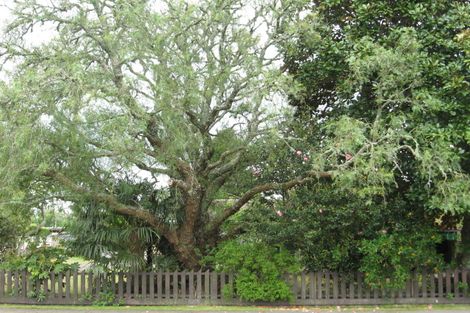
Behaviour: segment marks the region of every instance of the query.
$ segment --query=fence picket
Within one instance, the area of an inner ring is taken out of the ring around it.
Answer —
[[[55,298],[55,284],[56,286],[55,274],[56,273],[52,272],[50,274],[50,286],[51,284],[50,290],[48,296],[50,298]],[[23,277],[25,278],[26,273],[25,272]]]
[[[141,280],[141,289],[139,293],[140,298],[144,298],[143,299],[147,298],[147,276],[148,276],[146,272],[144,272],[140,274]]]
[[[436,296],[436,289],[435,276],[434,272],[431,271],[430,275],[429,276],[430,296],[433,300]]]
[[[450,270],[448,270],[445,272],[446,276],[446,281],[445,290],[446,296],[450,296],[452,294],[451,277],[452,275]]]
[[[204,297],[207,301],[210,297],[208,296],[210,295],[209,288],[209,284],[210,274],[208,269],[204,274]]]
[[[139,294],[139,276],[140,276],[138,272],[134,272],[133,275],[133,287],[132,298],[135,299],[136,299]]]
[[[186,271],[183,271],[181,274],[181,297],[184,299],[188,298],[187,297],[186,279],[187,275]]]
[[[354,274],[349,281],[349,299],[354,299],[355,297],[355,283]]]
[[[78,272],[76,269],[73,273],[73,295],[74,299],[78,300]]]
[[[173,272],[173,299],[178,299],[178,272],[174,271],[176,272]]]
[[[226,273],[222,272],[221,274],[220,272],[220,289],[219,289],[220,291],[219,298],[222,298],[223,287],[224,288],[226,284]]]
[[[333,279],[333,299],[338,299],[338,273],[334,272],[332,273]]]
[[[325,273],[325,297],[326,299],[330,299],[330,282],[331,276],[330,278],[330,273],[331,272],[327,271]]]
[[[63,296],[63,275],[60,271],[57,276],[57,297],[62,300]],[[27,289],[32,290],[31,287],[33,286],[31,286]]]
[[[19,288],[19,273],[20,272],[16,271],[14,273],[14,282],[13,295],[14,297],[18,296]]]
[[[157,274],[157,297],[159,300],[162,299],[163,294],[162,291],[162,277],[163,275],[161,270],[159,270]]]
[[[6,295],[9,296],[10,296],[10,295],[12,291],[12,275],[11,271],[7,271],[7,278]]]
[[[0,298],[4,296],[5,284],[5,272],[4,270],[0,270]]]
[[[465,269],[463,269],[462,272],[462,284],[461,297],[465,297],[465,293],[468,289],[469,285],[468,286],[467,279],[468,271]]]
[[[196,281],[197,279],[196,288],[196,298],[200,300],[201,298],[202,300],[202,273],[200,269],[197,273]]]
[[[162,290],[162,272],[160,268],[159,271],[157,273],[157,299],[161,300],[163,295]]]
[[[123,299],[124,295],[123,280],[123,274],[124,273],[120,272],[118,274],[118,300],[119,300]]]
[[[438,297],[440,298],[444,298],[443,279],[444,279],[443,277],[443,273],[438,273]]]
[[[231,271],[229,274],[229,280],[230,300],[232,300],[234,295],[234,279],[233,274]]]
[[[132,297],[132,289],[131,291],[132,285],[132,276],[130,272],[126,273],[126,299],[131,299]]]
[[[194,299],[194,271],[191,271],[189,274],[189,299]]]
[[[453,294],[455,297],[459,297],[459,277],[460,271],[457,269],[455,269],[453,273]]]
[[[342,273],[339,277],[340,283],[340,297],[341,299],[345,299],[346,297],[346,286],[345,275],[343,274]]]
[[[170,272],[166,271],[168,272],[165,272],[165,299],[169,300],[171,296],[170,289]]]
[[[210,289],[210,298],[211,300],[215,300],[218,298],[217,295],[217,281],[218,275],[216,272],[212,272],[211,274]]]
[[[86,276],[85,272],[81,272],[80,275],[80,297],[84,299],[85,299],[86,293]]]
[[[314,272],[310,272],[309,275],[309,298],[311,301],[316,298],[316,288],[315,290],[316,283],[316,279],[315,274]]]
[[[155,274],[154,272],[150,272],[149,275],[149,298],[153,300],[155,297],[155,291],[154,289],[155,285],[155,281],[154,276],[155,278]]]
[[[322,299],[323,297],[322,281],[323,279],[323,272],[318,272],[317,275],[317,291],[318,295],[317,299]]]
[[[66,274],[66,280],[65,284],[66,290],[66,298],[67,300],[70,299],[70,271],[67,271]]]
[[[27,273],[26,271],[22,271],[21,276],[21,283],[22,281],[21,288],[22,296],[23,298],[27,298]],[[3,287],[1,286],[0,286],[1,289]],[[53,273],[50,274],[53,275]]]

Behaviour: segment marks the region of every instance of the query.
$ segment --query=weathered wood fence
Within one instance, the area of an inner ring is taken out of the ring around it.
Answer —
[[[242,304],[244,303],[226,291],[234,289],[234,278],[232,274],[212,272],[179,272],[115,273],[97,274],[81,272],[51,273],[47,279],[30,280],[28,273],[15,271],[0,271],[0,303],[85,304],[89,304],[101,298],[112,299],[119,303],[133,305],[151,304],[155,305],[172,304]],[[364,304],[415,303],[470,303],[470,270],[451,270],[440,273],[415,272],[403,290],[372,290],[367,287],[362,273],[342,274],[327,271],[286,275],[285,279],[292,287],[293,300],[288,303],[274,303],[286,305],[331,305]]]

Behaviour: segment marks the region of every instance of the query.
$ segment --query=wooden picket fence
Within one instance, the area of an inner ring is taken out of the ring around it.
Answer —
[[[117,303],[131,305],[210,304],[225,305],[246,304],[228,291],[234,290],[234,278],[232,274],[202,271],[127,273],[113,273],[99,274],[80,272],[52,273],[45,279],[31,280],[29,273],[14,271],[0,271],[0,303],[30,304],[34,303],[49,304],[89,304],[111,298]],[[470,270],[460,269],[441,273],[415,272],[403,290],[372,290],[367,287],[362,273],[342,274],[327,271],[286,275],[285,279],[292,287],[293,299],[289,302],[271,304],[280,305],[333,305],[411,303],[470,303]]]

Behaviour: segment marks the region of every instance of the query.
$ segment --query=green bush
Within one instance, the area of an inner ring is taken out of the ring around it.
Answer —
[[[78,269],[78,263],[71,264],[65,263],[68,257],[62,248],[40,247],[29,248],[27,255],[17,255],[11,256],[3,263],[0,266],[2,268],[10,270],[27,271],[30,275],[30,279],[34,280],[39,279],[45,279],[49,277],[51,271],[53,271],[57,273],[64,272],[68,270],[74,270]]]
[[[372,288],[400,289],[404,287],[413,270],[425,268],[437,271],[442,265],[441,257],[435,252],[435,245],[442,239],[435,231],[426,229],[415,230],[406,232],[384,233],[372,240],[363,240],[361,246],[361,250],[364,254],[361,263],[360,270],[365,273],[365,280]]]
[[[224,296],[230,296],[234,293],[238,295],[242,300],[251,301],[262,301],[291,300],[291,289],[282,277],[286,272],[294,273],[300,271],[300,267],[294,256],[289,253],[285,248],[269,246],[259,243],[250,243],[233,241],[229,241],[220,246],[213,257],[208,259],[214,263],[216,270],[235,273],[235,290],[223,290]]]

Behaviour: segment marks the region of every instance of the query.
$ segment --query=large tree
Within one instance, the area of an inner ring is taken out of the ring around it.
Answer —
[[[251,185],[237,195],[237,199],[216,211],[214,203],[220,190],[240,167],[246,150],[255,139],[268,134],[273,113],[271,96],[277,91],[282,91],[283,78],[273,65],[279,58],[273,47],[276,39],[275,30],[289,6],[284,7],[277,1],[247,5],[242,1],[204,1],[194,4],[177,1],[64,1],[48,4],[30,0],[17,2],[12,11],[16,19],[8,26],[1,43],[2,59],[16,65],[10,80],[1,83],[3,192],[16,191],[18,201],[25,203],[60,200],[75,203],[96,202],[120,215],[140,220],[169,242],[182,264],[190,268],[198,267],[199,252],[217,241],[220,225],[260,192],[278,188],[289,188],[301,183],[308,177],[330,176],[327,172],[312,172],[283,184]],[[147,182],[157,189],[167,181],[172,194],[179,198],[179,205],[171,212],[158,206],[151,194],[139,195],[130,203],[119,201],[118,186],[122,180],[138,183]],[[54,36],[42,45],[29,45],[28,32],[43,25]],[[140,204],[144,199],[155,203],[150,211]]]
[[[417,89],[418,66],[408,66],[422,59],[413,34],[402,34],[393,50],[366,41],[356,50],[367,49],[366,57],[356,62],[356,79],[350,86],[360,85],[375,71],[379,72],[378,89],[380,97],[371,113],[374,117],[371,121],[347,117],[330,120],[316,142],[302,141],[303,135],[293,132],[283,123],[278,104],[284,91],[298,91],[281,69],[276,45],[292,36],[289,20],[299,16],[295,2],[275,1],[252,2],[239,0],[199,1],[195,4],[181,1],[64,1],[48,4],[31,0],[18,1],[14,9],[15,20],[9,25],[0,44],[2,59],[16,65],[10,79],[1,83],[0,91],[2,198],[14,193],[16,202],[33,206],[45,201],[65,201],[94,210],[106,210],[126,218],[123,228],[130,224],[148,227],[165,241],[183,266],[197,269],[202,254],[224,237],[221,225],[259,195],[320,181],[332,181],[345,187],[352,180],[363,182],[366,197],[376,195],[383,185],[394,183],[393,171],[399,160],[398,151],[407,150],[422,161],[422,171],[428,178],[442,183],[442,190],[447,196],[468,183],[451,157],[443,154],[437,162],[426,157],[435,146],[423,146],[413,137],[426,136],[406,128],[407,116],[399,113],[384,116],[384,112],[397,102],[411,103],[420,109],[424,103],[406,90]],[[45,44],[33,46],[28,43],[29,30],[44,27],[54,30],[54,37]],[[295,166],[273,162],[277,152],[288,153],[298,161]],[[122,184],[130,185],[139,192],[122,198]]]
[[[297,115],[316,132],[311,132],[312,140],[318,140],[324,136],[323,125],[344,115],[370,123],[374,123],[378,107],[381,111],[380,123],[388,124],[398,116],[402,116],[407,132],[413,133],[413,138],[421,149],[421,156],[406,148],[398,152],[398,160],[393,174],[396,183],[387,187],[384,196],[389,205],[384,210],[396,210],[395,199],[411,214],[421,212],[423,223],[427,223],[426,215],[438,219],[445,220],[452,216],[454,220],[463,220],[463,251],[469,253],[470,209],[468,186],[459,184],[456,176],[448,176],[442,171],[440,179],[430,179],[430,170],[423,169],[423,164],[437,163],[435,168],[445,169],[441,158],[451,159],[465,173],[470,173],[470,142],[468,121],[470,117],[469,103],[470,99],[468,57],[469,34],[467,22],[470,16],[470,7],[467,1],[450,0],[434,1],[354,1],[305,1],[304,16],[292,29],[292,37],[284,45],[286,67],[299,83],[306,87],[302,97],[292,98],[290,103],[297,108]],[[442,189],[456,188],[455,197],[442,197]],[[402,138],[404,142],[410,142],[409,138]]]

